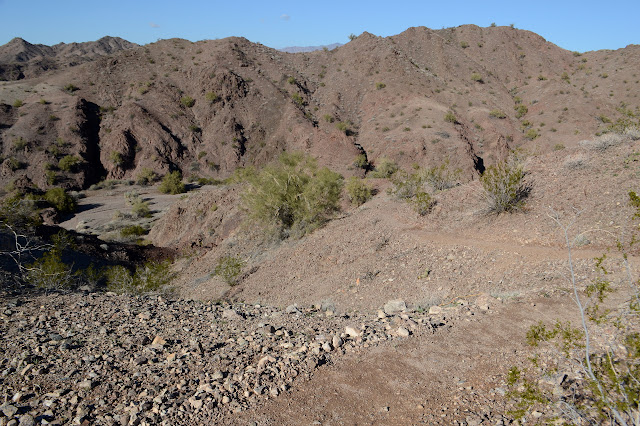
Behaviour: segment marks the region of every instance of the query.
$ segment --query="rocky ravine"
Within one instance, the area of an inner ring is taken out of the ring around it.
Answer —
[[[285,392],[299,380],[307,380],[324,364],[329,364],[342,355],[388,342],[436,332],[452,325],[464,310],[467,316],[487,309],[495,300],[487,296],[472,306],[462,300],[448,308],[433,307],[430,313],[408,310],[403,301],[391,301],[375,314],[336,314],[328,307],[289,307],[282,309],[257,305],[229,305],[169,299],[162,296],[128,296],[109,293],[73,293],[3,299],[0,314],[0,332],[4,337],[0,353],[1,387],[0,425],[69,424],[129,425],[148,424],[205,424],[258,405]]]

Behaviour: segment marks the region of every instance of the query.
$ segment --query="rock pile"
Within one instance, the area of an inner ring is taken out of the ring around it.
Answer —
[[[200,423],[212,422],[225,415],[242,410],[287,391],[295,381],[309,379],[316,369],[343,354],[415,334],[432,333],[438,328],[452,325],[448,314],[430,315],[425,312],[410,312],[400,303],[395,303],[394,309],[379,310],[376,314],[339,314],[322,308],[290,306],[285,309],[255,305],[236,304],[232,305],[168,299],[161,296],[130,296],[107,293],[57,294],[19,299],[4,300],[0,306],[0,331],[3,341],[0,351],[0,425],[73,424],[126,425]]]

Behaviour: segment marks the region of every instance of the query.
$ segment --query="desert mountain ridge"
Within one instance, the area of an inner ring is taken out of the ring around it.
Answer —
[[[61,69],[38,68],[41,75],[2,83],[0,112],[2,152],[6,161],[19,162],[23,167],[4,167],[4,182],[23,176],[41,188],[48,188],[42,166],[55,163],[64,155],[77,155],[82,162],[73,174],[60,170],[57,184],[79,189],[104,178],[133,178],[147,167],[161,174],[178,169],[186,176],[202,175],[222,179],[238,167],[265,163],[283,150],[307,152],[343,174],[361,173],[351,167],[355,157],[363,153],[373,165],[378,158],[388,157],[402,165],[438,163],[450,158],[469,178],[516,146],[548,150],[559,144],[570,146],[624,116],[619,110],[622,104],[632,110],[638,106],[636,66],[640,60],[640,46],[581,54],[565,51],[532,32],[505,27],[482,28],[471,25],[440,30],[417,27],[386,39],[365,32],[352,41],[333,50],[288,54],[236,37],[192,43],[181,39],[162,40],[145,46],[136,46],[117,39],[105,38],[93,45],[58,45],[50,51],[117,52],[84,56],[86,63]],[[25,57],[37,62],[49,48],[28,45],[17,39],[2,48],[2,58]]]
[[[542,422],[595,423],[612,416],[585,373],[581,330],[569,327],[583,322],[575,302],[613,290],[593,311],[589,359],[610,378],[608,365],[636,377],[638,317],[628,313],[636,309],[640,252],[637,245],[640,171],[640,46],[582,53],[564,50],[533,33],[512,28],[465,26],[440,30],[417,27],[387,38],[365,33],[334,49],[289,54],[238,37],[194,42],[174,38],[138,47],[116,42],[112,53],[42,58],[51,51],[18,40],[2,69],[13,69],[0,84],[0,215],[0,333],[7,338],[0,354],[0,424],[362,424],[537,424]],[[30,214],[51,223],[24,235],[11,232],[13,223],[28,229]],[[279,204],[280,188],[298,188],[308,185]],[[622,403],[630,424],[637,416],[637,404]],[[509,195],[510,210],[498,210],[495,195]],[[568,340],[530,345],[531,338],[552,339],[557,332]],[[618,386],[605,382],[616,399],[626,401]],[[515,366],[533,380],[514,382]],[[273,202],[277,210],[258,215]],[[180,189],[166,191],[165,181]]]

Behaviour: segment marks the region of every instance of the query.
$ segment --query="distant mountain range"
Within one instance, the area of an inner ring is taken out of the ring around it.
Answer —
[[[319,50],[327,49],[328,50],[332,50],[343,45],[340,43],[334,43],[329,45],[315,46],[292,46],[279,49],[280,51],[288,53],[296,53],[311,52]]]
[[[107,36],[95,41],[76,43],[61,43],[51,46],[30,43],[20,38],[14,38],[8,43],[0,47],[0,80],[15,80],[32,77],[48,70],[63,68],[69,66],[73,66],[88,62],[100,57],[113,54],[122,50],[138,47],[138,45],[121,38]]]

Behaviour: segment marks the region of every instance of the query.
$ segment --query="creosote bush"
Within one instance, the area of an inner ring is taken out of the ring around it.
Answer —
[[[189,108],[193,107],[195,104],[195,100],[190,96],[183,96],[180,100],[181,104],[186,107]]]
[[[219,259],[217,264],[214,270],[214,274],[220,276],[228,285],[233,286],[237,285],[239,276],[245,264],[243,260],[237,257],[231,256],[224,256]]]
[[[319,168],[314,158],[297,153],[282,153],[276,162],[267,166],[258,173],[249,170],[242,177],[248,184],[243,196],[243,203],[250,219],[271,227],[282,239],[289,236],[300,237],[325,223],[339,208],[339,202],[343,184],[342,176],[325,167]]]
[[[454,124],[457,124],[458,122],[458,121],[454,113],[450,111],[445,114],[444,121],[447,122]]]
[[[152,169],[148,168],[143,168],[139,173],[136,178],[136,184],[145,186],[152,184],[158,180],[158,176]]]
[[[521,369],[512,367],[507,375],[508,394],[516,406],[511,414],[517,421],[529,416],[535,410],[542,414],[534,421],[541,424],[587,424],[638,425],[640,421],[640,348],[639,318],[640,308],[640,280],[631,264],[631,253],[637,250],[639,226],[633,222],[640,218],[640,198],[633,190],[629,194],[629,204],[636,210],[631,219],[631,234],[616,243],[621,256],[609,259],[606,254],[595,259],[594,273],[584,286],[576,273],[572,250],[585,234],[570,235],[572,226],[576,223],[579,213],[571,220],[565,221],[552,208],[549,216],[560,227],[568,256],[568,279],[580,320],[578,327],[557,321],[552,326],[541,321],[526,332],[527,343],[534,348],[545,348],[530,359],[530,365]],[[624,298],[626,302],[605,306],[605,300],[618,286],[609,276],[613,268],[625,271],[619,287],[630,290],[632,296]],[[555,376],[561,379],[549,382]],[[603,340],[594,337],[603,336]]]
[[[126,238],[129,237],[138,237],[146,234],[147,230],[141,226],[139,225],[129,225],[120,229],[120,232],[121,236]]]
[[[398,171],[399,167],[395,162],[386,157],[380,157],[375,163],[375,167],[372,173],[372,177],[377,178],[388,178]]]
[[[166,288],[173,278],[173,274],[171,271],[171,264],[168,260],[161,262],[149,262],[142,266],[138,266],[134,272],[132,272],[123,266],[113,266],[106,268],[105,274],[108,290],[118,293],[122,293],[139,294],[166,290]]]
[[[525,200],[529,194],[531,189],[524,181],[525,173],[520,163],[510,159],[489,167],[480,178],[484,191],[484,197],[487,202],[489,211],[497,214],[518,211],[523,207]]]
[[[471,74],[471,79],[472,81],[481,83],[483,82],[483,78],[481,74],[475,72]]]
[[[77,203],[75,199],[68,194],[67,194],[65,190],[61,188],[52,188],[47,190],[44,196],[44,198],[57,212],[65,214],[66,213],[74,213],[77,207]]]
[[[58,165],[59,169],[64,171],[71,172],[75,172],[82,161],[77,157],[73,155],[66,155],[60,160]]]
[[[425,191],[425,184],[428,171],[422,170],[416,165],[414,173],[409,173],[401,169],[390,178],[394,187],[388,191],[398,198],[404,200],[409,203],[420,216],[424,216],[432,210],[436,203],[429,193]]]
[[[504,119],[507,117],[506,113],[502,112],[501,110],[495,109],[491,111],[490,112],[489,114],[491,118],[492,117],[500,119]]]
[[[361,169],[365,169],[366,170],[369,166],[368,160],[366,154],[362,153],[357,156],[353,163],[354,166]]]
[[[348,179],[345,188],[348,197],[350,201],[353,205],[359,206],[363,204],[373,197],[373,193],[372,188],[368,185],[366,181],[357,177],[353,176]]]
[[[184,184],[182,181],[182,174],[178,171],[174,171],[169,173],[165,175],[161,183],[158,188],[159,191],[163,193],[173,194],[177,194],[184,193],[186,189]]]

